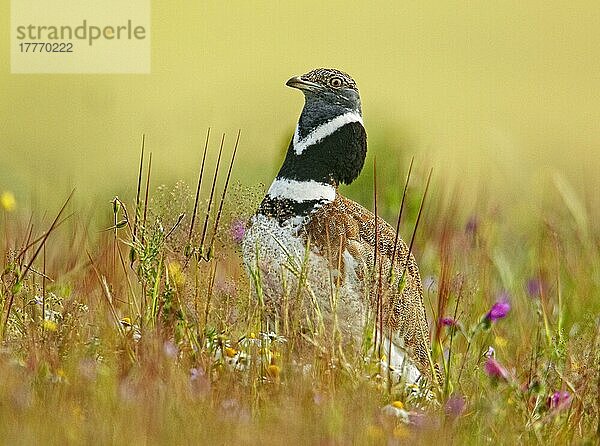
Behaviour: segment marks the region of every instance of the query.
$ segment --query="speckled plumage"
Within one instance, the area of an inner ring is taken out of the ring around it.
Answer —
[[[423,290],[416,261],[400,238],[394,253],[396,234],[393,228],[379,217],[375,226],[375,215],[362,206],[340,195],[337,190],[339,183],[351,183],[363,168],[367,146],[358,91],[354,80],[345,73],[331,69],[319,69],[291,79],[286,84],[304,91],[306,101],[286,157],[274,183],[251,222],[242,244],[245,264],[255,279],[260,275],[262,296],[270,314],[276,317],[281,316],[283,302],[288,302],[293,295],[293,311],[298,312],[298,317],[309,322],[318,314],[323,316],[325,327],[330,327],[335,318],[343,338],[360,342],[366,325],[380,309],[378,322],[383,324],[384,351],[388,351],[390,338],[392,343],[391,366],[409,368],[404,374],[412,382],[422,375],[432,378],[429,344],[429,333],[423,300]],[[332,301],[332,287],[339,287],[338,302]],[[326,192],[333,187],[335,194]],[[303,287],[301,294],[294,291]],[[436,379],[441,377],[436,368]]]
[[[374,215],[359,204],[338,194],[335,200],[317,210],[303,228],[303,236],[327,259],[327,252],[348,252],[355,261],[354,270],[361,287],[363,296],[368,296],[368,304],[375,311],[379,294],[383,311],[384,335],[391,331],[394,344],[407,350],[421,372],[430,375],[429,348],[429,333],[423,300],[423,289],[416,261],[403,240],[399,238],[394,255],[395,230],[379,216],[376,229]],[[405,283],[399,291],[400,279],[405,273]],[[342,270],[341,278],[347,276]],[[381,270],[381,281],[377,272]],[[337,264],[329,266],[336,268]]]

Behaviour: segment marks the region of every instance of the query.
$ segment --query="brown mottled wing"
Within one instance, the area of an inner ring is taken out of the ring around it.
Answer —
[[[423,289],[417,265],[413,256],[409,254],[407,245],[399,239],[393,265],[392,261],[396,232],[384,219],[378,218],[377,271],[381,266],[382,276],[381,282],[375,279],[377,275],[372,273],[375,260],[376,231],[374,214],[358,204],[338,194],[333,202],[325,205],[313,214],[310,221],[305,228],[305,234],[311,241],[311,246],[322,251],[321,254],[329,259],[332,267],[341,269],[340,276],[345,278],[344,263],[339,261],[341,254],[347,251],[356,261],[354,268],[363,290],[362,296],[369,296],[371,308],[375,310],[379,294],[382,302],[383,317],[386,333],[391,329],[393,333],[393,339],[399,340],[412,357],[419,370],[427,376],[431,377],[431,368],[429,360],[429,333],[423,300]],[[404,287],[399,286],[407,259]]]

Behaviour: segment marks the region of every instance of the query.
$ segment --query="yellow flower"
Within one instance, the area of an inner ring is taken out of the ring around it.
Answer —
[[[49,320],[48,321],[47,319],[43,321],[42,326],[43,329],[49,331],[53,331],[54,333],[57,329],[57,325],[56,322]]]
[[[0,196],[0,207],[2,207],[5,211],[10,212],[14,210],[16,206],[16,201],[15,197],[13,193],[9,191],[4,191]]]
[[[494,343],[500,348],[504,348],[507,346],[508,342],[505,337],[497,336],[496,335]]]
[[[237,350],[233,348],[229,347],[225,347],[224,351],[225,351],[226,356],[230,358],[234,357],[237,353]]]
[[[404,409],[404,405],[403,402],[397,400],[393,402],[392,401],[391,405],[396,408],[400,409]]]

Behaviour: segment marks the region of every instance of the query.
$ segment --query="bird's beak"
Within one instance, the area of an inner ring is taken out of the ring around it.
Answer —
[[[287,86],[305,91],[315,91],[321,89],[320,85],[303,79],[299,76],[296,76],[289,79],[286,83]]]

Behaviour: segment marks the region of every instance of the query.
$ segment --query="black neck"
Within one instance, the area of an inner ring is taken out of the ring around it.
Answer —
[[[367,148],[366,132],[362,124],[358,122],[351,122],[344,125],[331,134],[315,144],[309,146],[299,155],[295,152],[292,139],[286,157],[277,177],[301,181],[312,180],[337,186],[341,183],[350,184],[359,174],[364,164]]]
[[[350,112],[361,115],[361,109],[360,100],[356,98],[355,102],[350,103],[343,96],[337,96],[334,100],[329,96],[323,96],[316,94],[312,94],[310,100],[306,100],[299,119],[298,128],[300,138],[304,138],[313,130],[319,126],[331,120],[333,116],[340,116]]]

